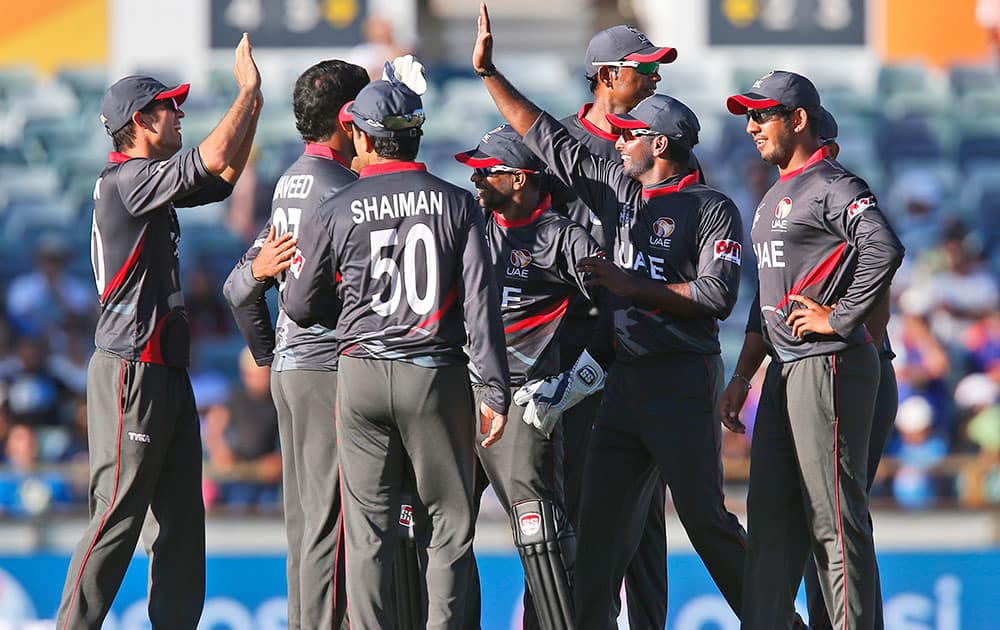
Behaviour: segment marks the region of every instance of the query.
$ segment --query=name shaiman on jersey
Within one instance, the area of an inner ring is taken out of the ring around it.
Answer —
[[[357,224],[368,221],[374,221],[426,214],[442,215],[444,195],[443,191],[420,191],[399,192],[387,195],[377,195],[353,200],[350,204],[353,221]]]

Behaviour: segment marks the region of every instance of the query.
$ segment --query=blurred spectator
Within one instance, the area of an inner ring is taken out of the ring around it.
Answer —
[[[41,338],[25,337],[16,344],[16,362],[10,372],[6,375],[7,395],[6,407],[12,424],[29,424],[35,426],[47,425],[52,426],[64,424],[64,405],[71,397],[71,390],[51,372],[47,364],[48,344]]]
[[[270,391],[270,366],[256,366],[249,350],[245,348],[239,358],[241,385],[233,389],[226,403],[212,407],[205,413],[205,445],[210,463],[215,472],[233,476],[235,480],[218,483],[219,502],[232,507],[276,507],[279,496],[281,464],[278,440],[277,417]]]
[[[81,320],[89,326],[95,318],[97,301],[94,288],[69,275],[66,271],[70,251],[65,239],[58,235],[48,234],[40,238],[36,251],[36,269],[13,279],[7,291],[7,313],[16,336],[31,336],[48,335],[58,344],[64,327],[72,320]]]
[[[743,237],[744,251],[752,250],[750,232],[757,207],[764,195],[770,188],[776,179],[777,173],[773,166],[754,155],[742,164],[742,173],[741,188],[733,195],[732,199],[740,211],[744,232]],[[745,273],[754,271],[754,283],[756,277],[755,270],[752,265],[743,271]]]
[[[352,48],[346,56],[345,60],[364,67],[372,80],[381,78],[385,62],[390,61],[399,56],[405,55],[412,52],[397,42],[395,36],[392,22],[383,16],[377,15],[371,15],[364,20],[363,28],[364,42]]]
[[[966,356],[966,371],[971,372],[981,372],[990,375],[996,383],[1000,383],[1000,312],[995,310],[987,314],[965,330],[962,339],[962,343]]]
[[[955,391],[955,403],[967,418],[965,437],[978,453],[976,459],[962,470],[959,485],[963,504],[972,507],[980,507],[986,503],[1000,503],[1000,407],[997,403],[1000,386],[988,376],[979,372],[965,376],[958,384]]]
[[[930,404],[941,425],[935,428],[940,435],[948,435],[951,430],[950,416],[951,396],[946,379],[949,373],[950,363],[947,351],[931,332],[927,319],[931,304],[929,296],[919,289],[911,288],[905,291],[900,298],[901,315],[890,319],[889,334],[893,348],[897,355],[894,362],[901,401],[917,393]],[[895,452],[899,440],[892,440],[889,452]]]
[[[258,154],[256,148],[251,153],[243,174],[236,184],[230,197],[228,209],[225,220],[226,226],[241,242],[250,242],[254,240],[264,223],[270,218],[272,186],[267,182],[262,182],[258,167],[257,158]]]
[[[66,479],[58,472],[41,470],[39,466],[38,447],[34,428],[26,425],[15,425],[10,428],[4,448],[6,469],[0,470],[0,514],[15,516],[34,516],[55,508],[63,508],[71,504],[73,499]]]
[[[199,264],[190,271],[185,298],[185,304],[192,340],[202,340],[230,336],[234,331],[232,316],[222,297],[221,290],[222,282],[215,278],[206,264]]]
[[[930,506],[938,493],[930,469],[943,460],[947,453],[948,448],[944,439],[933,433],[934,412],[929,402],[921,396],[911,396],[899,404],[895,425],[902,441],[898,454],[900,465],[893,479],[893,493],[898,505],[908,509],[918,509]]]
[[[976,17],[977,21],[986,31],[994,54],[998,61],[1000,61],[1000,0],[977,0],[976,7]]]
[[[942,199],[942,187],[935,173],[922,170],[909,170],[897,178],[890,194],[890,198],[895,206],[888,214],[890,221],[908,252],[917,255],[932,249],[938,245],[941,228],[941,217],[940,206]]]

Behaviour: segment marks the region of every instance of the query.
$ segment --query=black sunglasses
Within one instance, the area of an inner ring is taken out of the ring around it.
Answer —
[[[146,113],[149,114],[159,107],[164,107],[173,111],[177,111],[179,107],[174,97],[170,98],[162,99],[158,99],[151,102],[139,112]]]
[[[751,120],[758,124],[763,124],[779,116],[783,117],[789,115],[793,110],[781,105],[766,108],[756,109],[748,109],[746,113],[748,121]]]
[[[496,166],[476,168],[474,170],[477,176],[482,177],[486,177],[494,175],[503,174],[532,173],[536,171],[515,168],[504,165],[494,165]]]

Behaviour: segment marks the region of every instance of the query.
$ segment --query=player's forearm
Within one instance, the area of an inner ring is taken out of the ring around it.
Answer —
[[[542,110],[518,91],[497,69],[493,75],[483,77],[483,81],[502,116],[520,136],[524,136],[541,114]]]
[[[220,122],[198,147],[198,151],[207,170],[214,175],[220,175],[229,167],[243,143],[254,116],[254,109],[257,96],[257,89],[241,89],[229,110]]]
[[[745,336],[744,341],[736,366],[734,370],[734,374],[741,376],[749,381],[759,368],[767,354],[766,346],[762,336],[758,333],[748,331]]]
[[[658,308],[680,317],[695,317],[703,314],[703,307],[698,304],[692,298],[690,286],[686,283],[667,284],[643,277],[632,277],[626,296],[648,307]]]
[[[244,137],[228,167],[219,176],[231,184],[235,184],[245,168],[251,152],[258,122],[260,110],[258,108],[253,115],[245,133]]]

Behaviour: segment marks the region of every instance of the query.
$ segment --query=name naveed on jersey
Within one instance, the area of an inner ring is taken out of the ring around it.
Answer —
[[[443,215],[444,192],[420,190],[394,193],[387,195],[375,195],[361,199],[352,200],[350,204],[353,222],[357,224],[368,221],[374,221],[389,218],[399,218],[423,214],[430,215]]]

